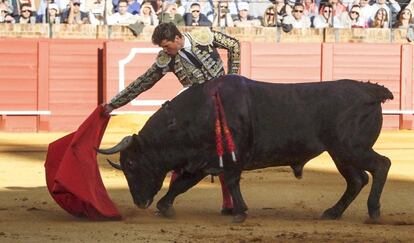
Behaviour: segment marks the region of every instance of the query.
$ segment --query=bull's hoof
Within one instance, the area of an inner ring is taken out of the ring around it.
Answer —
[[[170,207],[168,208],[162,209],[164,210],[158,209],[159,210],[156,214],[163,217],[168,218],[173,218],[175,216],[175,212],[174,207]]]
[[[157,205],[158,211],[158,215],[169,218],[171,218],[175,216],[175,212],[174,208],[172,204],[166,204],[158,203]]]
[[[233,208],[222,208],[221,211],[221,215],[225,216],[229,216],[233,215]]]
[[[240,213],[242,214],[237,214],[233,216],[232,223],[242,223],[246,220],[247,216],[247,214],[245,213]]]
[[[322,214],[321,219],[328,220],[336,220],[341,218],[342,214],[332,208],[331,208],[329,209],[328,209]]]
[[[380,218],[380,210],[378,209],[374,209],[376,210],[369,210],[369,215],[370,219],[374,221]]]

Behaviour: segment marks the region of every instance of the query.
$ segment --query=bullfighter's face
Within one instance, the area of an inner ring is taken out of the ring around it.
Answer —
[[[173,56],[177,55],[178,51],[182,49],[184,45],[184,37],[182,37],[176,36],[174,40],[172,41],[165,39],[161,41],[160,46],[166,54],[170,55],[168,56]]]

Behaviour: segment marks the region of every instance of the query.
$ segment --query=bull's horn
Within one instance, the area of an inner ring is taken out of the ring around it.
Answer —
[[[126,136],[128,137],[124,137],[121,142],[118,143],[118,144],[111,148],[105,149],[97,149],[97,153],[98,152],[102,154],[113,154],[123,150],[129,146],[132,142],[132,136]]]
[[[122,168],[120,164],[112,162],[111,160],[107,159],[108,163],[116,169],[121,170],[122,170]]]

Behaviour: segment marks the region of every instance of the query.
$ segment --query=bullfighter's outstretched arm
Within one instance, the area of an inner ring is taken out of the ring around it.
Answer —
[[[240,43],[238,40],[223,33],[215,31],[212,31],[214,37],[213,41],[213,45],[218,48],[227,49],[228,53],[228,74],[237,74],[239,73],[240,61]]]
[[[120,107],[128,103],[135,98],[141,93],[149,89],[162,78],[165,74],[164,68],[159,67],[158,63],[154,63],[143,75],[139,76],[136,80],[131,83],[123,90],[110,100],[110,106],[115,109]]]

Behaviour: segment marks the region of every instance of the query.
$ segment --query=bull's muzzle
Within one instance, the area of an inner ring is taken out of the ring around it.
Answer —
[[[144,209],[148,208],[152,203],[153,201],[153,199],[149,199],[143,202],[135,202],[135,203],[139,208]]]

